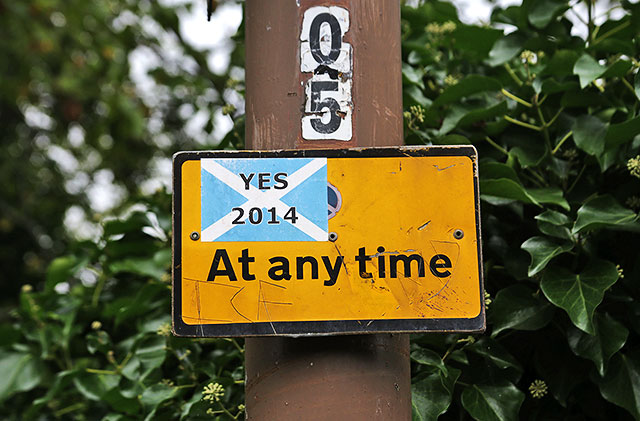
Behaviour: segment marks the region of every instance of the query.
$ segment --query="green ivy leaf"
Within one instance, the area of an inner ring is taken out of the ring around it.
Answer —
[[[108,333],[103,330],[99,330],[99,331],[88,334],[85,338],[88,350],[90,354],[94,354],[98,351],[105,354],[112,349],[111,341]]]
[[[535,215],[535,219],[539,221],[548,223],[557,226],[567,226],[572,222],[566,215],[556,211],[552,210],[545,210],[544,212],[536,216]]]
[[[638,116],[617,124],[610,125],[606,133],[605,148],[609,150],[625,143],[629,141],[639,134],[640,134],[640,116]]]
[[[113,388],[104,395],[102,399],[108,403],[113,409],[119,412],[123,412],[132,415],[134,415],[139,412],[140,408],[140,404],[137,398],[129,397],[125,397],[118,388]]]
[[[610,65],[606,70],[601,76],[603,78],[624,77],[628,72],[631,68],[633,66],[631,62],[624,60],[618,60]]]
[[[164,337],[156,334],[150,334],[142,340],[135,353],[135,355],[146,369],[146,373],[162,365],[166,357],[167,352],[166,349],[166,341]]]
[[[39,385],[42,379],[43,369],[38,361],[30,353],[8,352],[0,350],[0,373],[3,373],[0,377],[0,403],[17,392],[27,391],[32,389]]]
[[[559,188],[555,187],[549,187],[547,188],[527,189],[528,195],[533,198],[536,202],[544,204],[554,204],[559,206],[567,210],[570,210],[570,207],[563,195],[563,191]]]
[[[613,403],[624,408],[632,414],[636,420],[640,418],[640,359],[636,356],[629,356],[618,354],[612,359],[604,377],[599,384],[600,392],[604,398]]]
[[[514,356],[509,353],[505,348],[496,341],[490,338],[483,337],[465,349],[475,353],[485,358],[499,368],[504,370],[510,368],[515,370],[518,374],[522,373],[523,369],[521,365]]]
[[[516,144],[508,152],[515,157],[523,168],[530,168],[538,166],[547,155],[548,150],[546,146],[543,142],[537,142],[535,138],[517,136],[519,137],[510,142]]]
[[[45,290],[49,292],[54,290],[56,285],[62,282],[68,281],[71,276],[88,263],[87,259],[81,259],[73,255],[69,255],[67,256],[59,257],[53,260],[48,267],[45,285]]]
[[[566,339],[563,332],[556,330],[552,332],[546,332],[544,336],[544,340],[539,341],[535,341],[534,367],[539,376],[547,383],[551,393],[560,404],[565,407],[567,406],[567,399],[577,385],[583,382],[587,376],[588,370],[587,361],[576,358],[565,344]]]
[[[551,321],[554,311],[554,307],[545,299],[524,285],[514,285],[500,290],[496,295],[488,311],[489,322],[493,326],[492,337],[496,336],[501,332],[507,329],[523,330],[528,331],[541,329]]]
[[[109,374],[82,373],[73,379],[73,382],[78,391],[85,397],[90,400],[101,401],[108,391],[116,387],[120,379],[120,375]]]
[[[567,337],[569,345],[574,353],[579,356],[589,359],[594,362],[600,375],[604,375],[609,359],[625,345],[629,331],[620,323],[615,320],[607,314],[603,315],[596,314],[594,321],[595,335],[589,335],[578,329],[570,328],[567,333]]]
[[[565,240],[573,241],[573,238],[569,229],[568,226],[570,222],[569,218],[565,215],[559,212],[551,210],[548,210],[535,217],[539,230],[543,233],[547,235]]]
[[[139,378],[140,374],[140,370],[141,364],[139,358],[135,357],[130,358],[122,368],[121,372],[124,377],[130,380],[134,381]]]
[[[515,32],[497,40],[489,53],[489,57],[486,62],[488,65],[493,67],[501,65],[509,61],[521,52],[526,42],[526,38],[517,32]]]
[[[521,183],[515,171],[508,165],[496,162],[489,162],[481,164],[480,169],[481,178],[480,183],[480,191],[483,196],[487,196],[517,200],[530,204],[540,206],[540,203],[555,204],[569,210],[569,206],[563,196],[562,190],[554,187],[549,188],[529,189],[525,188]]]
[[[53,384],[49,384],[46,394],[33,401],[32,409],[40,406],[46,404],[56,397],[56,396],[62,389],[67,388],[73,377],[79,371],[76,369],[72,370],[67,370],[56,373]]]
[[[146,226],[150,226],[152,225],[145,213],[141,212],[134,212],[127,218],[122,220],[116,219],[105,222],[104,227],[104,235],[108,237],[114,235],[123,234],[131,232],[140,231]]]
[[[588,54],[584,54],[575,62],[573,73],[579,76],[580,83],[580,87],[584,88],[595,80],[601,77],[620,77],[626,74],[632,65],[627,60],[618,60],[609,66],[605,66],[598,63],[593,57]]]
[[[543,292],[550,302],[566,311],[575,326],[590,334],[594,334],[593,317],[594,310],[600,303],[604,296],[604,292],[616,282],[619,276],[615,265],[611,262],[600,260],[592,260],[582,273],[575,274],[562,267],[551,266],[545,272],[540,285]]]
[[[507,110],[507,105],[506,101],[504,101],[486,108],[482,108],[466,106],[453,106],[449,114],[446,116],[438,133],[439,136],[445,135],[455,128],[466,127],[479,121],[488,120],[495,117],[504,115]]]
[[[181,413],[180,420],[184,420],[190,415],[192,408],[202,405],[205,401],[202,400],[202,391],[198,391],[183,405]]]
[[[573,235],[585,231],[600,228],[608,228],[637,231],[640,228],[637,223],[638,217],[633,211],[620,205],[611,195],[605,195],[592,198],[583,205],[577,212],[577,218],[572,230]]]
[[[543,270],[552,259],[557,256],[574,248],[573,244],[569,242],[564,242],[560,244],[555,243],[545,237],[536,236],[527,240],[520,246],[531,255],[531,262],[528,271],[528,276],[531,277]]]
[[[447,368],[442,359],[438,354],[428,349],[424,348],[420,348],[411,352],[411,359],[419,364],[437,368],[441,371],[446,374],[447,372]]]
[[[403,63],[402,68],[402,75],[404,81],[417,86],[424,90],[424,84],[422,80],[424,73],[422,70],[405,63]]]
[[[604,152],[605,146],[605,141],[607,133],[607,127],[600,119],[591,115],[584,115],[577,118],[572,126],[574,142],[578,148],[593,156],[599,156]]]
[[[553,79],[546,79],[542,84],[540,88],[540,92],[546,94],[551,94],[569,91],[578,90],[579,86],[578,82],[572,81],[568,81],[560,83]]]
[[[441,372],[431,374],[412,385],[411,391],[412,409],[412,419],[415,421],[423,421],[436,420],[442,414],[446,412],[451,403],[454,386],[460,374],[460,370],[451,368],[448,376]]]
[[[605,66],[599,64],[594,58],[587,54],[583,54],[576,62],[573,70],[574,74],[579,76],[580,83],[580,87],[583,88],[599,77],[605,72],[606,68]]]
[[[536,28],[541,29],[545,27],[557,16],[569,8],[569,7],[566,1],[550,0],[540,0],[533,3],[533,7],[529,10],[528,17],[530,23]]]
[[[473,385],[465,388],[461,397],[462,404],[465,409],[475,420],[482,421],[502,421],[517,420],[520,407],[524,399],[524,393],[509,382],[502,382],[495,385]]]
[[[634,78],[634,88],[636,96],[640,101],[640,71],[637,71]]]
[[[484,162],[480,164],[480,171],[483,179],[499,179],[504,178],[512,180],[521,183],[514,169],[508,165],[493,161],[491,162]]]
[[[172,398],[177,394],[178,390],[176,387],[170,386],[166,384],[159,383],[145,389],[140,398],[140,402],[146,407],[149,408],[154,409],[163,402],[164,402]]]
[[[166,273],[165,269],[162,267],[165,265],[160,265],[155,257],[150,259],[146,258],[129,258],[115,261],[109,266],[109,270],[114,274],[125,272],[132,273],[143,276],[150,276],[158,280],[162,280]]]
[[[494,44],[502,35],[502,31],[500,30],[484,26],[477,26],[458,24],[453,34],[456,43],[456,47],[480,59],[484,59],[488,54]]]
[[[424,107],[428,107],[432,105],[432,101],[424,96],[423,90],[418,87],[414,85],[412,85],[405,88],[402,95],[405,95],[405,98],[410,98],[413,102],[413,104],[406,104],[410,101],[405,100],[404,103],[405,107],[412,105],[420,105]]]
[[[496,179],[486,180],[481,178],[480,183],[481,198],[485,199],[486,196],[500,198],[517,200],[521,202],[541,206],[534,198],[529,195],[524,187],[516,181],[509,179]]]
[[[501,83],[496,79],[479,75],[468,75],[457,83],[445,89],[443,93],[433,102],[433,107],[435,107],[451,103],[463,98],[477,93],[489,91],[499,91],[502,87]]]
[[[572,75],[575,64],[579,57],[579,53],[577,51],[568,49],[559,49],[550,57],[548,62],[544,69],[540,72],[540,76],[552,76],[554,79],[565,76]]]

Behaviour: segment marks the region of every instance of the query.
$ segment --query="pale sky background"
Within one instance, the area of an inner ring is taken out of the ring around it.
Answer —
[[[209,51],[209,65],[214,72],[221,74],[225,72],[229,64],[229,58],[233,44],[231,40],[242,20],[242,4],[231,2],[220,5],[208,22],[206,18],[206,0],[158,0],[164,4],[176,5],[189,3],[193,5],[190,12],[183,11],[179,15],[181,35],[198,49]],[[91,180],[86,172],[78,171],[79,164],[71,154],[62,148],[49,147],[50,155],[71,178],[65,187],[71,190],[86,189],[95,212],[107,212],[124,199],[124,190],[118,186],[110,170],[101,170]],[[162,94],[146,72],[161,63],[159,57],[142,46],[130,54],[131,76],[146,103],[154,103]],[[206,111],[195,112],[185,109],[186,115],[191,115],[186,128],[188,135],[205,145],[221,140],[232,127],[231,119],[218,111],[215,117],[215,130],[212,136],[203,130],[207,118]],[[492,5],[485,0],[453,0],[462,21],[469,24],[485,23],[489,21]],[[65,225],[75,235],[86,238],[100,236],[100,227],[89,218],[79,206],[72,206],[66,214]],[[153,164],[154,171],[151,178],[142,183],[141,189],[145,193],[150,193],[163,186],[171,189],[171,156],[157,158]],[[147,31],[160,37],[168,54],[180,54],[180,48],[176,47],[176,41],[162,32],[161,28],[142,18],[143,28]],[[597,1],[596,6],[596,25],[606,20],[608,1]],[[573,33],[584,37],[588,29],[570,12],[567,17],[575,23]],[[234,104],[242,111],[244,106],[242,98],[230,90],[225,97],[226,101]],[[33,114],[31,119],[45,125],[48,117],[34,108],[26,114]],[[496,5],[505,6],[519,4],[522,0],[496,0]],[[116,24],[127,25],[127,20],[139,18],[127,15],[118,18]],[[578,14],[586,17],[586,10],[582,2],[575,9]],[[187,71],[192,64],[187,60],[176,60]],[[610,17],[617,19],[624,13],[620,10],[613,10]],[[503,24],[502,28],[507,33],[515,29]],[[236,78],[243,78],[243,72],[238,68]],[[72,136],[84,136],[83,132],[70,135],[70,142]],[[159,141],[169,142],[171,140],[158,137]],[[159,122],[149,121],[150,128]],[[408,0],[409,4],[419,0]]]

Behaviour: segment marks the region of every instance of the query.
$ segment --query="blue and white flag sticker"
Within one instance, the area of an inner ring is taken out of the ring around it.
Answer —
[[[202,158],[201,163],[201,242],[223,241],[328,241],[327,158]]]

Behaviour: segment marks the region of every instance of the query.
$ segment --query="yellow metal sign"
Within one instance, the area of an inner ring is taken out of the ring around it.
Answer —
[[[470,146],[452,147],[414,147],[320,151],[303,150],[264,152],[183,152],[174,157],[173,327],[178,336],[200,336],[298,335],[371,332],[481,331],[485,325],[480,242],[476,149]]]

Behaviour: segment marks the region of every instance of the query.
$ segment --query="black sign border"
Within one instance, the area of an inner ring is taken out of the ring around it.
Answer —
[[[263,151],[208,151],[178,152],[173,157],[173,224],[172,251],[172,323],[173,335],[181,337],[241,337],[264,336],[319,336],[376,333],[466,332],[484,332],[486,327],[482,254],[481,246],[478,249],[480,301],[481,309],[480,314],[472,318],[357,320],[234,323],[222,324],[205,324],[191,325],[183,322],[181,309],[182,285],[181,258],[182,247],[181,234],[182,184],[182,166],[185,162],[205,158],[313,158],[317,157],[338,158],[466,156],[468,156],[474,165],[474,199],[476,223],[476,233],[479,246],[481,242],[479,188],[476,148],[470,145],[462,146],[412,146],[372,148],[356,148],[333,150],[316,150],[310,149]]]

